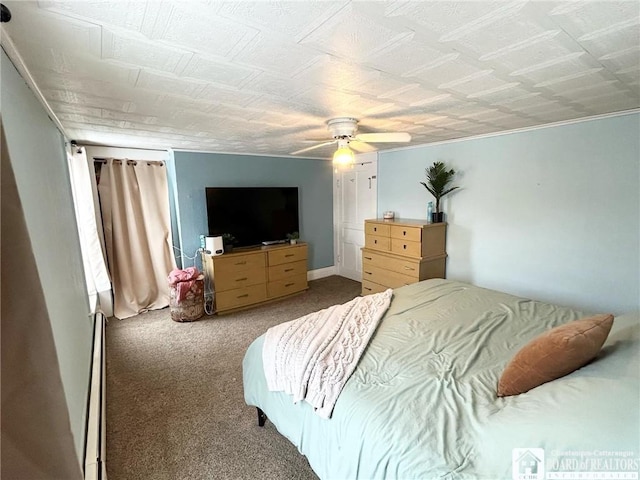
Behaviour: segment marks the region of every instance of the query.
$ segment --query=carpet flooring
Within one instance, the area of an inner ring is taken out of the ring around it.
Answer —
[[[178,323],[171,320],[168,308],[143,314],[123,320],[111,319],[106,328],[107,382],[107,475],[110,480],[247,479],[317,479],[303,455],[268,422],[264,428],[257,427],[256,409],[244,403],[242,379],[242,359],[249,344],[272,326],[332,305],[346,302],[360,294],[360,283],[336,275],[309,282],[309,290],[298,296],[237,313],[219,316],[206,316],[195,322]]]

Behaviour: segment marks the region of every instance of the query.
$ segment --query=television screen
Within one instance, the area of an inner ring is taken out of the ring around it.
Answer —
[[[298,203],[298,187],[207,187],[206,194],[209,236],[217,236],[228,233],[234,236],[236,241],[233,245],[238,247],[259,245],[263,242],[272,242],[286,239],[286,235],[299,230]]]

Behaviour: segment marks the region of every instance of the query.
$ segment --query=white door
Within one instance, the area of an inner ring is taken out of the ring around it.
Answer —
[[[356,155],[354,167],[334,174],[334,243],[336,274],[358,281],[362,280],[362,262],[361,249],[364,245],[364,219],[376,218],[377,208],[377,152]]]

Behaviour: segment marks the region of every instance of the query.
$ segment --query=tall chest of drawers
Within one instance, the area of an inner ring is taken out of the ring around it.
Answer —
[[[446,223],[427,224],[424,220],[402,219],[387,220],[383,219],[365,220],[365,245],[362,251],[362,294],[366,295],[383,291],[389,288],[396,288],[430,278],[445,278],[446,270]]]
[[[216,313],[223,313],[237,310],[307,290],[307,246],[304,242],[296,245],[279,245],[240,250],[218,256],[205,255],[203,259],[204,267],[208,277],[212,279],[215,293]]]

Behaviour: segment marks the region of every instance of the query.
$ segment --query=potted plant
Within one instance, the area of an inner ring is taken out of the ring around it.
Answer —
[[[299,232],[295,231],[297,232],[289,233],[285,237],[289,240],[290,244],[297,244],[297,242],[299,238]]]
[[[444,163],[436,161],[431,167],[425,169],[425,174],[427,178],[427,182],[420,182],[436,200],[435,210],[432,214],[431,223],[439,223],[443,222],[444,213],[440,211],[440,199],[460,187],[457,186],[448,187],[455,174],[454,169],[447,169]]]
[[[236,239],[232,234],[228,233],[223,233],[222,237],[224,248],[225,253],[229,253],[233,251],[233,246],[236,241]]]

